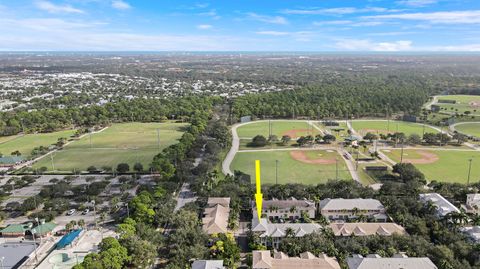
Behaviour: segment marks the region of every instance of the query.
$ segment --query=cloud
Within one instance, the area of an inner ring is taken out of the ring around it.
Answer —
[[[395,3],[402,5],[404,5],[412,7],[422,7],[438,3],[438,0],[401,0],[403,1],[398,1]]]
[[[121,10],[127,10],[131,8],[130,4],[128,4],[128,3],[121,0],[114,0],[113,2],[112,0],[111,6],[116,9]]]
[[[352,24],[353,22],[354,21],[346,20],[334,20],[332,21],[315,21],[314,20],[313,25],[317,26],[332,25],[343,25]]]
[[[201,24],[196,26],[197,28],[198,29],[203,30],[207,30],[212,28],[214,26],[207,24]]]
[[[285,14],[306,15],[344,15],[358,13],[362,13],[375,12],[379,13],[388,12],[397,12],[400,10],[389,9],[381,7],[368,7],[364,8],[346,7],[339,7],[338,8],[334,8],[312,9],[289,9],[281,11]]]
[[[466,11],[451,11],[441,12],[419,13],[413,13],[393,14],[383,15],[369,16],[365,16],[364,19],[393,19],[404,20],[421,21],[425,21],[434,24],[480,24],[480,10],[468,10]]]
[[[69,5],[57,5],[51,2],[47,1],[36,1],[35,4],[36,7],[42,10],[44,10],[50,13],[76,13],[80,14],[85,12],[84,11],[73,7]]]
[[[283,17],[279,16],[271,16],[261,15],[254,13],[247,13],[249,19],[251,19],[262,22],[273,24],[279,24],[283,25],[288,24],[288,20]]]
[[[217,14],[216,10],[212,9],[214,10],[207,11],[209,12],[205,12],[197,13],[199,14],[197,15],[204,16],[210,17],[214,19],[219,19],[222,17]]]
[[[284,36],[289,35],[291,34],[289,32],[275,31],[258,31],[254,33],[261,35],[280,36]]]
[[[369,40],[345,39],[337,42],[335,47],[342,50],[359,51],[382,51],[389,52],[404,51],[408,51],[412,50],[412,41],[405,41],[383,42],[373,42]]]

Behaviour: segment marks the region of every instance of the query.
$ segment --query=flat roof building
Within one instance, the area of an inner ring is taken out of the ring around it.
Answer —
[[[452,212],[457,212],[459,214],[460,210],[441,195],[437,193],[426,193],[424,194],[420,194],[419,196],[421,201],[425,203],[430,202],[436,207],[436,213],[437,217],[441,218],[446,216],[447,215]]]
[[[364,257],[360,255],[355,255],[347,259],[348,269],[386,269],[384,268],[392,269],[438,269],[429,258],[425,257],[412,257],[412,258],[405,256],[407,255],[398,254],[393,257],[384,258],[375,254]]]
[[[192,269],[222,269],[226,268],[223,266],[223,260],[195,260],[192,265]]]

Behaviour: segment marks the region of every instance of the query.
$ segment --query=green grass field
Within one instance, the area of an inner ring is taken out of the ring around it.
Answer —
[[[288,134],[293,138],[310,134],[311,132],[314,136],[319,133],[316,129],[311,127],[306,121],[289,121],[271,121],[272,130],[272,134],[277,135],[279,139],[284,135]],[[236,130],[240,138],[252,138],[257,135],[262,135],[268,138],[269,132],[269,121],[260,121],[247,124],[240,127]],[[299,130],[296,132],[288,132],[293,130]]]
[[[467,181],[469,162],[468,160],[472,158],[471,183],[480,181],[480,152],[474,151],[439,150],[421,150],[423,151],[435,154],[439,158],[436,162],[425,164],[414,164],[419,170],[423,172],[429,181],[435,180],[439,181],[461,183],[466,184]],[[419,159],[423,157],[418,152],[418,150],[404,150],[404,159]],[[393,150],[389,152],[382,152],[395,161],[399,163],[400,159],[401,150]]]
[[[63,131],[49,133],[29,134],[23,136],[18,135],[16,136],[1,137],[0,141],[0,152],[5,155],[10,155],[14,151],[19,150],[23,156],[28,157],[31,155],[32,150],[36,147],[43,146],[47,147],[57,142],[58,138],[64,137],[68,139],[72,135],[74,134],[75,130],[67,130]]]
[[[423,126],[422,124],[406,122],[402,121],[363,121],[360,120],[352,122],[352,126],[356,131],[362,135],[364,135],[368,132],[377,133],[375,134],[385,133],[383,134],[389,133],[402,132],[408,135],[413,134],[417,134],[421,136],[423,133]],[[438,133],[438,131],[426,125],[425,130],[426,133]]]
[[[79,141],[75,141],[53,155],[55,170],[59,171],[86,170],[86,168],[92,165],[98,168],[105,166],[115,167],[119,163],[127,163],[132,167],[137,162],[142,163],[146,169],[156,154],[161,150],[171,145],[176,143],[183,133],[183,129],[187,124],[171,123],[123,123],[121,124],[115,124],[103,131],[92,135],[91,140],[91,147],[89,135],[85,136]],[[47,157],[32,165],[34,169],[45,167],[52,171],[51,158]],[[158,149],[157,136],[157,128],[160,128],[160,150]]]
[[[309,164],[293,159],[290,154],[291,151],[286,150],[284,151],[276,151],[238,152],[233,160],[231,170],[233,171],[238,170],[250,175],[252,180],[255,180],[254,167],[255,160],[261,160],[261,166],[262,184],[275,183],[275,161],[278,160],[278,183],[282,184],[291,183],[316,184],[325,182],[336,177],[336,164]],[[326,159],[334,159],[338,156],[338,161],[339,179],[352,179],[344,161],[336,152],[328,152],[324,150],[313,150],[304,152],[309,159],[315,159],[319,158]]]
[[[480,96],[468,95],[451,95],[447,96],[442,96],[437,99],[440,100],[453,100],[457,101],[456,104],[436,103],[438,105],[442,108],[442,111],[456,113],[454,112],[462,113],[466,111],[470,111],[473,115],[474,114],[480,115]]]
[[[480,123],[464,123],[456,126],[455,127],[456,130],[461,133],[478,137],[480,137]]]

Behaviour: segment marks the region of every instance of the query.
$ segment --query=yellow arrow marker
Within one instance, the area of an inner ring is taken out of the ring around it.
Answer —
[[[260,161],[258,160],[255,161],[256,181],[256,192],[255,197],[257,212],[258,218],[260,221],[262,211],[263,195],[261,192],[261,180]]]

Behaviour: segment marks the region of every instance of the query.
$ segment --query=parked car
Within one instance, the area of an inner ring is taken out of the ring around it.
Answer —
[[[69,216],[73,215],[76,211],[75,209],[72,209],[68,211],[67,214]]]
[[[82,215],[84,215],[88,214],[90,210],[87,208],[82,212]]]

